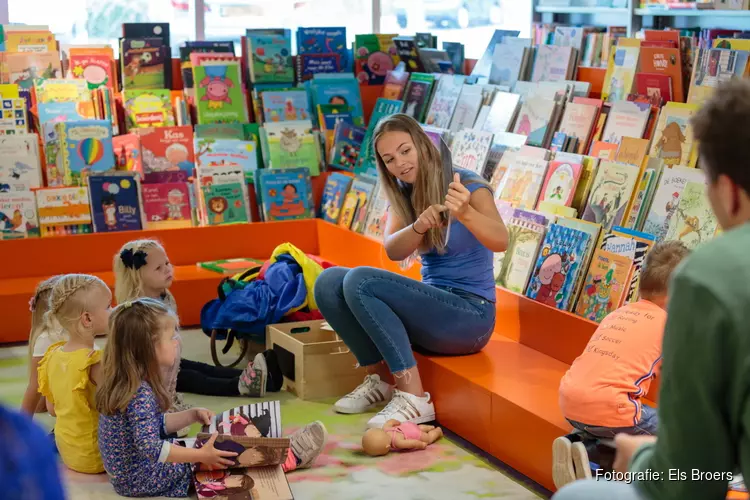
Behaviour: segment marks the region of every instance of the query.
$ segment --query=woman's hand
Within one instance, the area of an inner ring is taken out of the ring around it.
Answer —
[[[426,209],[413,224],[414,229],[419,233],[425,233],[429,230],[436,227],[440,227],[443,223],[442,219],[440,214],[448,209],[446,206],[435,204]]]
[[[613,469],[618,472],[627,472],[630,461],[637,450],[643,445],[649,443],[653,443],[657,440],[656,436],[635,436],[623,434],[619,434],[615,436],[616,454]]]
[[[211,420],[216,414],[210,410],[203,408],[193,408],[193,416],[194,422],[200,423],[206,425],[211,425]]]
[[[237,452],[224,451],[216,449],[214,446],[218,433],[214,433],[206,443],[200,448],[201,456],[200,463],[201,463],[211,466],[219,466],[226,467],[234,465],[234,461],[229,459],[232,457],[237,457]]]
[[[462,218],[470,208],[471,193],[460,181],[460,177],[458,173],[455,173],[453,181],[449,185],[449,190],[446,196],[445,202],[445,206],[457,220],[461,220]]]

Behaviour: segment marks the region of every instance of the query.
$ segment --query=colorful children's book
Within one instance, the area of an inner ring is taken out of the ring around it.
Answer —
[[[590,237],[588,233],[555,224],[551,224],[542,244],[530,282],[525,295],[543,304],[563,310],[570,310],[574,299],[575,288],[581,269],[582,261],[589,243]]]
[[[359,161],[360,149],[366,132],[365,128],[355,126],[344,122],[336,125],[334,132],[333,143],[329,165],[333,167],[352,172],[354,172]]]
[[[254,141],[248,141],[232,139],[208,139],[196,138],[194,148],[196,165],[200,167],[219,167],[224,166],[241,168],[245,173],[247,180],[252,180],[254,173],[258,169],[256,149],[258,147]]]
[[[548,169],[548,161],[515,154],[508,170],[497,188],[495,195],[496,200],[508,202],[515,208],[530,210],[536,207],[540,191]]]
[[[624,100],[627,95],[632,91],[634,79],[638,64],[640,48],[631,46],[617,46],[612,49],[606,73],[602,93],[602,99],[614,102]]]
[[[0,192],[0,240],[30,237],[38,237],[40,232],[34,193],[30,191],[17,191],[13,192]]]
[[[196,101],[198,123],[203,124],[232,123],[246,123],[248,119],[247,109],[242,88],[242,79],[239,61],[222,61],[209,65],[193,67],[193,72],[195,84]]]
[[[622,304],[626,304],[637,301],[639,297],[640,276],[647,253],[655,243],[655,237],[652,235],[616,226],[610,233],[603,235],[602,242],[600,246],[601,249],[622,255],[630,256],[630,252],[626,253],[619,251],[618,245],[625,241],[632,241],[633,268],[631,273],[629,286]]]
[[[387,222],[388,212],[388,202],[384,191],[383,184],[379,183],[375,193],[369,203],[369,208],[367,216],[366,223],[363,234],[375,240],[382,241],[384,236],[385,227]]]
[[[261,95],[263,106],[263,118],[265,122],[278,122],[304,120],[310,119],[310,110],[307,91],[302,90],[287,90],[283,91],[264,91]]]
[[[658,243],[664,240],[675,216],[685,186],[691,182],[705,183],[705,175],[702,170],[679,166],[664,169],[657,187],[643,226],[643,232],[654,235]]]
[[[545,139],[556,107],[555,102],[551,100],[538,97],[526,98],[523,103],[519,112],[513,132],[519,134],[527,136],[527,144],[540,147],[544,146]]]
[[[42,237],[89,233],[93,232],[90,202],[89,204],[88,190],[84,187],[57,187],[53,188],[43,188],[35,191],[39,220],[39,225]]]
[[[136,174],[126,173],[115,175],[93,175],[89,177],[88,185],[94,230],[96,232],[111,232],[143,229],[143,216],[141,208],[141,200],[139,193],[140,184]]]
[[[244,173],[242,169],[235,167],[196,167],[197,176],[196,181],[199,187],[200,205],[200,222],[205,225],[219,225],[252,222],[249,207],[249,196]]]
[[[349,175],[337,172],[333,172],[329,176],[326,183],[321,200],[320,211],[319,217],[334,224],[338,223],[339,218],[346,194],[351,186],[353,178]]]
[[[168,183],[159,183],[145,184],[141,186],[144,213],[146,222],[146,228],[150,229],[192,227],[192,215],[189,186],[187,182],[170,182]]]
[[[302,167],[297,168],[263,169],[258,171],[259,182],[258,184],[261,191],[262,209],[265,221],[276,221],[311,218],[315,217],[315,210],[309,169]]]
[[[582,169],[582,165],[578,163],[557,160],[550,163],[539,198],[539,202],[536,209],[544,202],[570,207],[574,198],[578,181],[580,177]]]
[[[320,172],[320,148],[310,120],[301,120],[276,123],[270,122],[265,124],[262,129],[266,137],[271,168],[294,168],[303,167],[308,169],[311,175],[317,176]]]
[[[576,307],[576,314],[597,323],[601,322],[607,315],[619,307],[626,296],[629,288],[631,270],[633,266],[633,260],[627,257],[603,250],[597,249],[594,254],[583,288]]]
[[[707,187],[705,183],[699,182],[688,182],[682,191],[678,206],[673,217],[671,218],[665,238],[666,241],[677,240],[683,242],[688,248],[693,249],[712,238],[717,230],[718,222],[707,197]]]
[[[359,34],[355,36],[354,51],[354,73],[359,81],[365,85],[382,85],[389,70],[393,69],[399,61],[396,47],[393,40],[397,35],[391,34]]]
[[[518,218],[511,218],[507,226],[509,237],[508,246],[501,259],[496,260],[495,279],[497,284],[516,293],[523,294],[525,291],[536,261],[539,247],[544,237],[546,230],[545,226]]]
[[[82,120],[48,124],[45,128],[45,150],[48,186],[69,186],[86,185],[86,178],[91,174],[108,172],[115,169],[111,123],[106,120]]]
[[[120,42],[120,58],[123,89],[163,89],[166,85],[165,73],[167,64],[171,64],[171,55],[168,47],[164,45],[163,39],[154,37],[147,38],[123,38]]]
[[[166,127],[134,129],[140,137],[141,142],[144,182],[148,183],[171,182],[185,182],[192,176],[195,163],[192,126],[182,126],[180,127]]]
[[[366,228],[367,222],[367,217],[373,197],[377,194],[378,187],[377,182],[371,179],[362,177],[362,182],[353,182],[349,193],[356,193],[357,197],[357,206],[353,213],[350,229],[355,232],[362,234]],[[344,204],[348,204],[346,198]]]
[[[115,61],[113,51],[111,47],[93,47],[79,48],[71,47],[69,55],[69,76],[72,78],[82,78],[86,81],[90,90],[104,86],[114,90],[117,88],[117,76],[115,68]]]
[[[170,91],[163,89],[156,90],[124,90],[123,95],[125,100],[124,105],[126,111],[127,125],[128,130],[135,128],[175,126],[174,115]]]
[[[698,105],[672,102],[668,102],[662,109],[655,131],[649,156],[663,159],[666,165],[680,165],[694,167],[697,161],[697,149],[694,141],[690,119],[699,109]]]
[[[261,266],[265,263],[259,260],[247,258],[236,258],[232,259],[228,259],[196,263],[198,267],[212,271],[227,276],[233,276],[242,273],[246,270]]]
[[[41,187],[42,183],[38,138],[37,134],[25,134],[23,135],[16,135],[0,136],[0,192],[24,192]]]
[[[591,222],[602,224],[605,231],[609,231],[613,226],[621,225],[635,186],[639,179],[639,168],[631,165],[606,161],[601,161],[593,182],[590,195],[582,219]]]
[[[465,75],[443,75],[438,81],[436,89],[425,120],[425,124],[441,128],[448,128],[449,126],[463,86],[466,79]]]
[[[248,66],[251,81],[256,84],[286,82],[284,83],[294,83],[294,69],[291,45],[291,34],[288,30],[284,30],[284,34],[268,34],[255,32],[248,29],[247,34],[248,55],[249,59]]]
[[[18,135],[27,134],[29,130],[29,123],[26,98],[3,98],[0,101],[2,112],[0,118],[0,135]]]
[[[113,147],[115,158],[116,171],[126,171],[138,173],[141,179],[143,179],[143,165],[141,139],[139,135],[132,133],[113,136]]]
[[[435,75],[420,73],[411,73],[410,79],[405,89],[403,96],[403,104],[402,112],[418,121],[422,122],[429,104],[435,79]]]
[[[469,170],[480,175],[484,172],[484,169],[492,143],[493,135],[491,132],[485,132],[469,128],[464,128],[457,133],[453,141],[452,150],[452,159],[454,168],[461,168]]]
[[[350,188],[345,197],[338,223],[339,226],[349,229],[353,229],[355,221],[359,226],[361,214],[361,209],[366,210],[367,203],[375,189],[375,180],[371,178],[363,176],[358,176],[352,183]]]
[[[373,178],[377,178],[377,173],[374,146],[372,142],[375,129],[380,120],[388,116],[398,113],[402,106],[401,101],[378,98],[372,113],[368,127],[362,142],[362,148],[360,154],[359,163],[354,173],[367,175]]]

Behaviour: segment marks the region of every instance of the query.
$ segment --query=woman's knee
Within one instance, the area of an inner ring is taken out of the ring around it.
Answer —
[[[343,279],[343,288],[344,296],[348,298],[354,297],[358,293],[370,282],[375,278],[381,277],[389,272],[371,267],[362,266],[350,269]]]
[[[326,269],[319,275],[314,284],[313,293],[317,304],[329,304],[333,298],[339,297],[343,298],[343,291],[342,291],[344,279],[349,269],[344,267],[331,267]]]

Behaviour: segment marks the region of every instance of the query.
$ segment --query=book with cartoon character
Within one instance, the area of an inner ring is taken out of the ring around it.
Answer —
[[[674,166],[663,170],[642,228],[643,232],[654,235],[657,242],[663,241],[671,224],[671,220],[675,215],[683,191],[688,182],[698,182],[705,183],[705,173],[698,169],[679,166]]]
[[[618,163],[607,161],[601,161],[592,185],[591,192],[582,219],[590,222],[601,223],[605,231],[609,231],[614,226],[622,224],[627,206],[632,195],[636,184],[639,180],[639,167],[622,163]]]
[[[570,207],[574,198],[578,181],[580,177],[582,169],[582,164],[573,162],[556,160],[550,163],[541,191],[537,208],[538,209],[543,202],[547,202]]]
[[[135,89],[165,89],[165,64],[171,64],[171,55],[162,38],[152,37],[142,38],[124,38],[120,40],[120,60],[123,88],[128,90]]]
[[[366,128],[355,126],[345,122],[335,124],[331,154],[330,166],[351,172],[354,172],[359,160],[361,146],[366,132]]]
[[[354,48],[354,73],[361,85],[383,85],[388,71],[393,70],[399,61],[396,46],[394,42],[395,34],[356,34]]]
[[[610,233],[603,235],[600,247],[601,249],[622,255],[633,259],[633,267],[626,293],[622,303],[624,305],[638,300],[639,293],[640,275],[647,253],[655,243],[655,237],[649,234],[616,226]]]
[[[582,260],[590,242],[590,235],[585,232],[573,229],[556,224],[551,224],[540,249],[532,276],[526,292],[526,296],[541,303],[563,310],[570,310],[575,298],[575,289],[581,269]]]
[[[26,134],[22,135],[0,135],[0,192],[13,192],[28,191],[42,186],[38,138],[37,134]]]
[[[227,469],[214,470],[198,463],[194,470],[196,491],[199,499],[230,500],[238,498],[258,500],[293,500],[293,496],[281,466],[288,457],[290,442],[289,438],[282,437],[279,400],[236,407],[217,415],[209,425],[204,425],[195,440],[194,447],[201,448],[215,432],[219,434],[213,446],[218,449],[238,453],[237,457],[233,459],[235,463]]]
[[[192,220],[191,199],[188,184],[184,182],[170,182],[168,183],[144,184],[141,187],[144,213],[146,221],[146,228],[153,229],[185,227],[192,227]]]
[[[256,151],[257,145],[254,141],[250,141],[231,139],[213,139],[197,138],[195,141],[195,157],[196,165],[202,167],[232,166],[242,168],[248,181],[252,181],[254,173],[258,168]]]
[[[0,136],[13,135],[24,135],[28,134],[29,128],[29,118],[26,99],[19,97],[7,98],[3,97],[0,101],[0,105],[2,109],[2,114],[0,117]]]
[[[291,83],[295,82],[290,30],[283,30],[283,34],[276,34],[247,29],[247,53],[249,59],[247,63],[251,82],[255,84],[270,83]]]
[[[310,120],[300,120],[277,123],[268,122],[262,127],[261,132],[267,142],[269,163],[269,168],[290,168],[305,167],[309,169],[310,175],[317,176],[320,172],[320,148],[318,140]]]
[[[110,232],[132,230],[139,230],[144,228],[143,213],[141,209],[141,200],[139,194],[140,183],[135,173],[123,172],[116,175],[93,175],[89,177],[88,186],[94,232]]]
[[[202,225],[216,225],[252,222],[249,206],[249,195],[243,169],[236,167],[196,167],[196,182],[198,187],[199,203],[199,219]]]
[[[665,239],[666,241],[677,240],[685,244],[688,248],[693,249],[711,239],[717,230],[718,222],[707,197],[707,185],[702,182],[688,182],[683,189],[677,209],[669,224]]]
[[[352,176],[338,172],[334,172],[329,175],[326,183],[321,200],[319,217],[329,222],[336,224],[339,218],[346,194],[351,186],[353,178]]]
[[[42,188],[35,191],[36,201],[38,212],[40,231],[42,237],[89,233],[93,232],[91,213],[88,192],[85,187],[54,187],[50,188]]]
[[[30,191],[20,191],[18,192],[12,192],[0,193],[0,240],[30,237],[38,237],[40,233],[34,193]]]
[[[263,118],[265,122],[282,122],[289,121],[306,120],[310,118],[310,111],[308,95],[304,90],[287,90],[283,91],[262,91],[261,98],[263,105]]]
[[[369,177],[363,176],[358,176],[353,182],[345,197],[338,223],[339,226],[349,229],[356,230],[365,223],[367,207],[369,201],[375,189],[375,180]]]
[[[692,117],[699,109],[699,105],[673,102],[668,102],[662,109],[654,133],[649,156],[661,158],[666,165],[681,165],[695,168],[697,161],[697,146],[694,140],[690,121]]]
[[[262,169],[258,171],[258,186],[261,193],[260,197],[265,221],[276,221],[311,218],[315,216],[315,210],[309,169],[305,167],[284,169]]]
[[[495,254],[495,282],[499,285],[514,292],[523,294],[526,289],[528,281],[535,264],[539,247],[544,237],[546,230],[544,225],[539,224],[512,216],[507,225],[509,237],[508,247],[502,256]]]
[[[189,126],[173,127],[139,128],[133,130],[140,138],[142,157],[142,165],[145,183],[174,182],[186,182],[193,174],[193,169],[195,165],[195,159],[193,143],[193,129]]]
[[[107,120],[81,120],[75,121],[59,122],[45,126],[45,151],[48,186],[55,186],[59,185],[70,186],[86,185],[86,180],[89,175],[115,170],[115,163],[112,139],[112,132],[111,123]]]
[[[139,135],[132,133],[117,135],[113,137],[113,148],[115,156],[116,170],[121,171],[136,172],[143,180],[143,168],[141,139]]]
[[[124,105],[126,113],[127,129],[150,127],[154,127],[175,126],[174,115],[170,91],[165,89],[145,90],[129,90],[123,91]]]
[[[387,222],[388,210],[388,201],[382,183],[378,183],[378,186],[369,203],[369,207],[366,218],[366,221],[363,233],[364,235],[379,241],[383,241],[385,226]]]
[[[597,248],[594,254],[575,311],[577,315],[598,323],[602,321],[608,314],[619,308],[626,296],[629,288],[631,272],[633,265],[633,260],[625,256]]]
[[[242,90],[242,74],[239,60],[232,61],[210,61],[212,64],[193,66],[193,74],[195,85],[195,100],[199,124],[234,123],[244,123],[248,122],[247,108],[245,104],[245,97]]]

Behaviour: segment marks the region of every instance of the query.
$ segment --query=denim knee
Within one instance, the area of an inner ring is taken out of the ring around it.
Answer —
[[[373,268],[369,267],[357,267],[349,270],[343,278],[343,289],[346,290],[345,295],[351,297],[359,293],[362,284],[376,276],[377,271]]]
[[[315,301],[323,314],[325,314],[324,310],[326,306],[343,298],[343,287],[344,279],[350,269],[342,267],[330,267],[322,272],[318,277],[315,282],[313,290]]]

